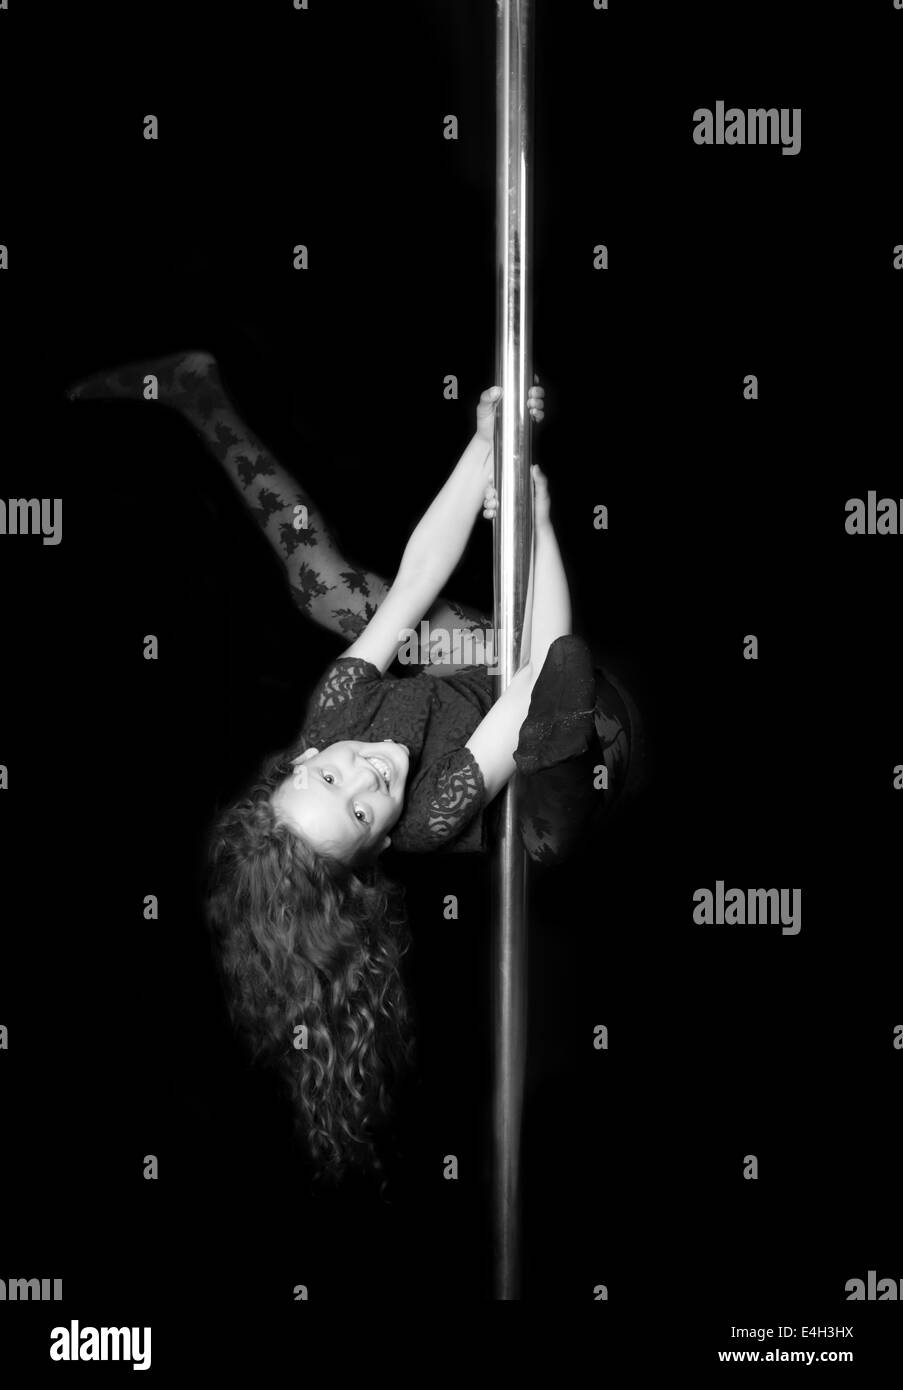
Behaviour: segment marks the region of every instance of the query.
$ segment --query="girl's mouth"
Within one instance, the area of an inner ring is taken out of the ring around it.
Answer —
[[[382,778],[388,789],[391,785],[393,769],[387,760],[378,755],[366,755],[364,760],[368,761]]]

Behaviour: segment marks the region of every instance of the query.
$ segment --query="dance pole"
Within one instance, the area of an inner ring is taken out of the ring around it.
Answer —
[[[530,423],[527,410],[531,358],[530,271],[531,207],[530,196],[533,0],[496,0],[496,154],[497,199],[496,204],[497,279],[496,381],[504,389],[495,424],[495,477],[499,501],[494,531],[494,615],[499,669],[497,699],[518,669],[532,547],[532,488],[530,470]],[[492,873],[493,1056],[493,1283],[496,1300],[517,1300],[521,1295],[520,1144],[526,1049],[526,891],[527,861],[517,828],[518,779],[514,777],[503,792]]]

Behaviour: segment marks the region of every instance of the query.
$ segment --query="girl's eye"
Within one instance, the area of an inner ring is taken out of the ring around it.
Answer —
[[[367,820],[366,813],[362,812],[361,815],[365,824],[367,823]],[[356,817],[358,814],[357,808],[355,812]]]
[[[322,777],[331,784],[334,779],[332,774],[327,772],[322,773]]]

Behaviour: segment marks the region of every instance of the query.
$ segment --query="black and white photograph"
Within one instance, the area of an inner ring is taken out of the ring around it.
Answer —
[[[903,3],[642,4],[642,0],[268,0],[256,5],[160,0],[150,6],[0,0],[0,386],[4,658],[0,726],[3,906],[0,946],[0,1379],[12,1387],[151,1370],[162,1383],[246,1371],[260,1385],[339,1369],[312,1314],[339,1313],[339,1342],[362,1354],[361,1313],[414,1354],[397,1372],[430,1383],[473,1345],[480,1304],[525,1301],[552,1315],[510,1336],[557,1352],[561,1375],[722,1376],[736,1362],[845,1367],[851,1383],[886,1384],[899,1372],[903,1326],[901,859],[903,800],[901,357],[903,353]]]

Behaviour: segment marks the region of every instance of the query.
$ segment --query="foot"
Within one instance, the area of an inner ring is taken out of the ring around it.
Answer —
[[[189,351],[158,358],[130,363],[108,373],[102,372],[75,383],[65,393],[70,401],[98,399],[155,399],[146,393],[150,387],[147,377],[156,378],[157,398],[161,403],[177,410],[200,406],[202,412],[212,410],[223,393],[215,358],[207,351]]]

